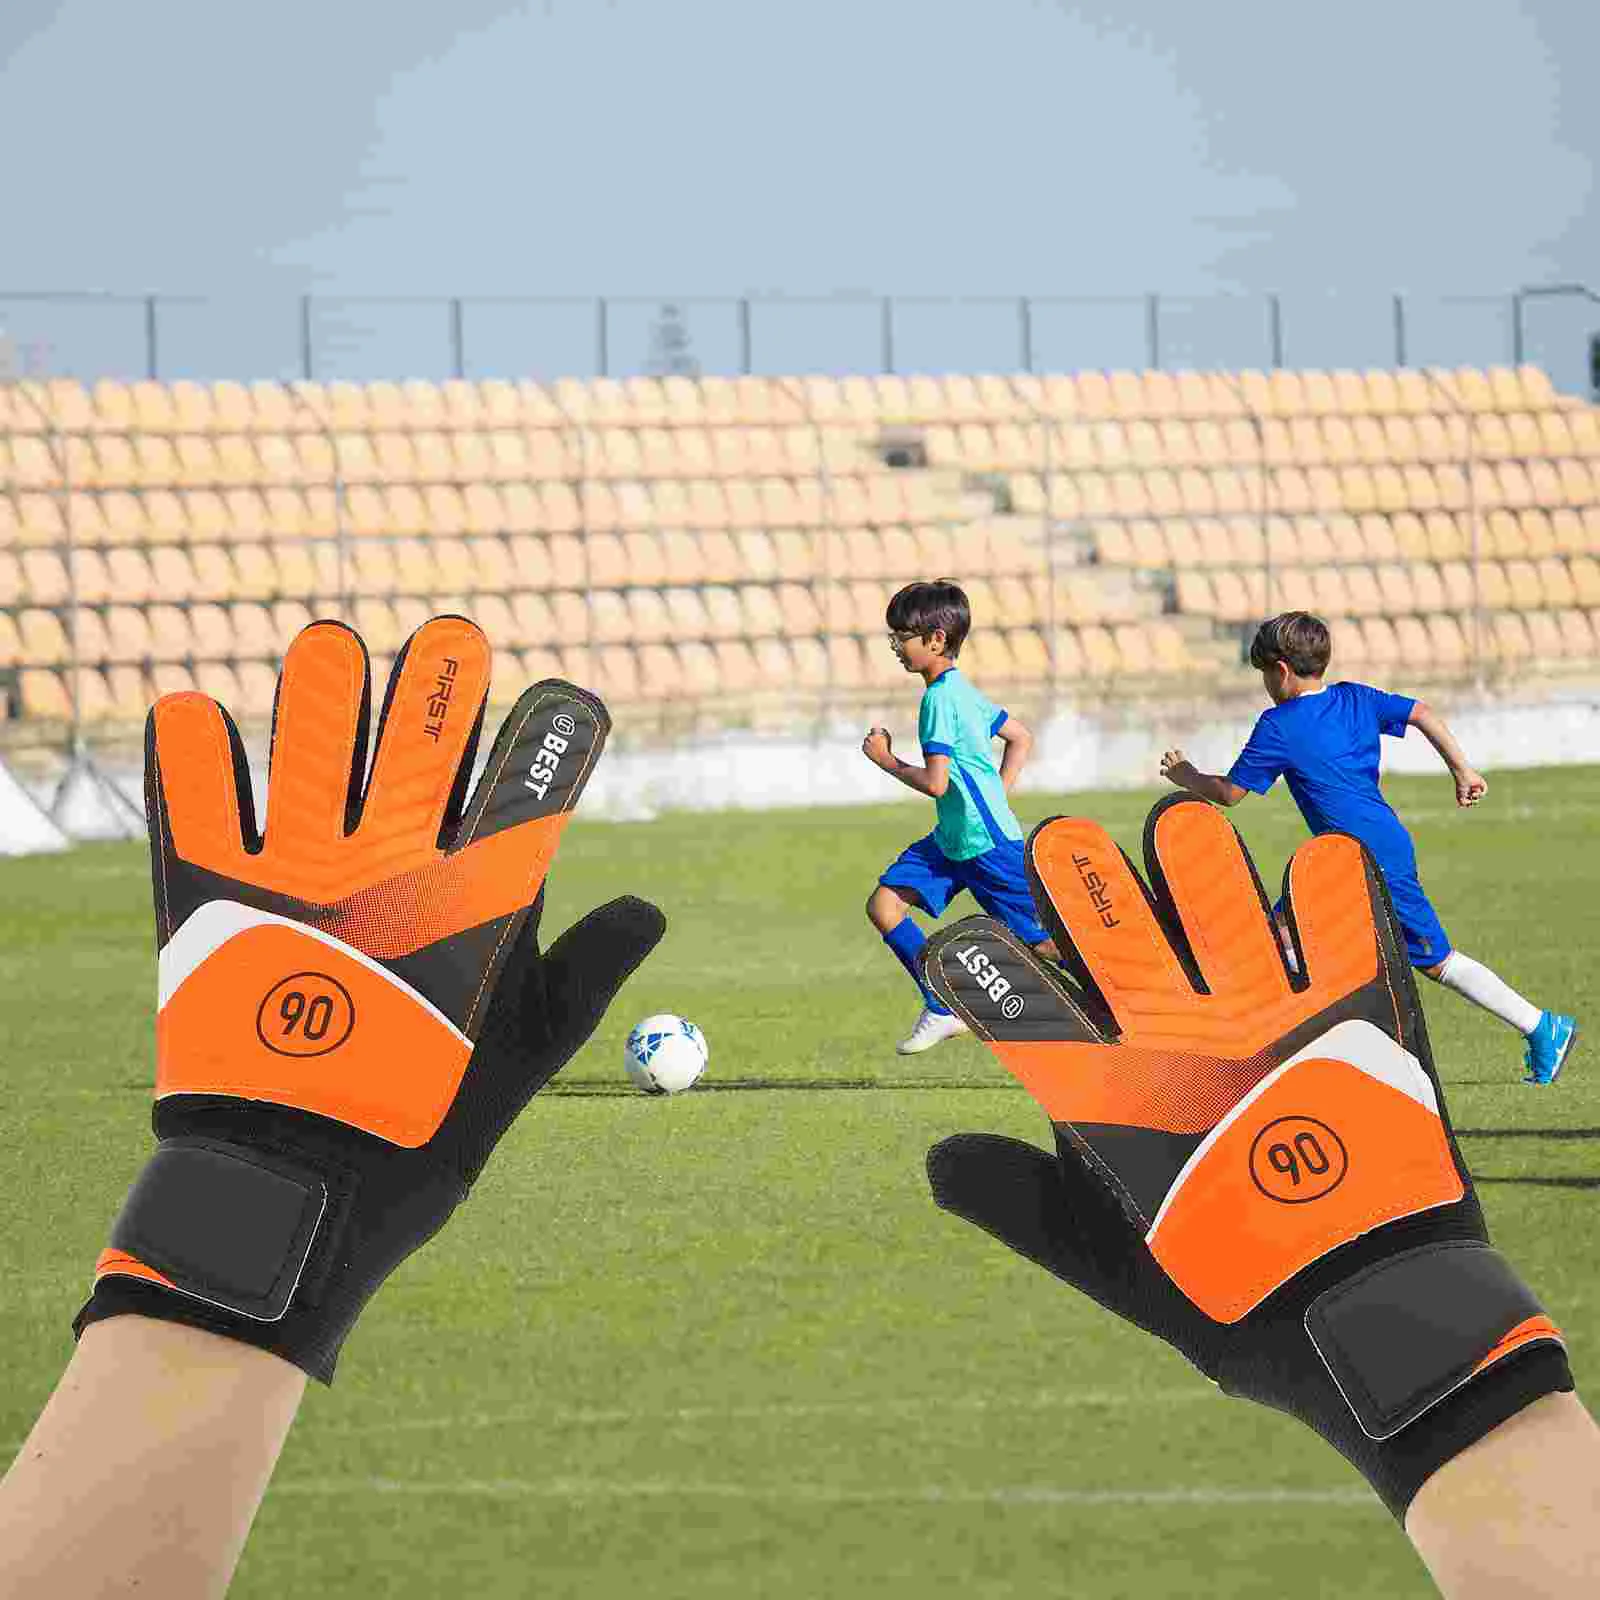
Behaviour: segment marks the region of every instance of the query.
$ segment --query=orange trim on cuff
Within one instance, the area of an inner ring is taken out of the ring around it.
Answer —
[[[100,1254],[95,1264],[95,1283],[105,1276],[116,1275],[129,1276],[147,1281],[168,1289],[176,1289],[176,1285],[161,1274],[125,1252],[107,1246]]]
[[[1548,1340],[1564,1345],[1561,1331],[1547,1315],[1540,1314],[1526,1319],[1509,1330],[1473,1370],[1471,1376],[1475,1376],[1491,1365],[1530,1343]]]

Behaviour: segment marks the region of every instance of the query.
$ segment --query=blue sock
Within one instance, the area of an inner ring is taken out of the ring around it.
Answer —
[[[917,984],[927,1007],[938,1014],[949,1015],[950,1011],[931,990],[922,976],[918,957],[927,940],[919,925],[908,915],[889,932],[883,935],[884,942],[896,956]]]

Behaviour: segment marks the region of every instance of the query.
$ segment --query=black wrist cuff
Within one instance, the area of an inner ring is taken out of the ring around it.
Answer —
[[[1559,1333],[1534,1295],[1499,1252],[1477,1239],[1432,1243],[1383,1260],[1315,1299],[1305,1312],[1305,1329],[1360,1432],[1345,1431],[1341,1449],[1363,1471],[1397,1520],[1403,1521],[1413,1496],[1436,1470],[1536,1399],[1575,1387]]]
[[[1475,1376],[1502,1344],[1510,1350],[1545,1342],[1559,1345],[1559,1336],[1540,1303],[1502,1255],[1484,1242],[1460,1240],[1428,1244],[1384,1259],[1315,1299],[1305,1311],[1305,1329],[1366,1437],[1381,1443],[1390,1439]]]
[[[161,1276],[177,1292],[254,1321],[275,1322],[284,1318],[303,1273],[328,1206],[328,1187],[319,1175],[273,1154],[198,1136],[164,1139],[134,1183],[111,1230],[110,1244]]]

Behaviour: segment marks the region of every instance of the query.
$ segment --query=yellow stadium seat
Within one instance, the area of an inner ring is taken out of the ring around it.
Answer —
[[[237,597],[247,599],[269,599],[278,591],[279,581],[277,565],[270,547],[258,544],[243,544],[236,547],[232,553],[236,581],[235,592]]]
[[[1432,645],[1426,626],[1420,617],[1403,616],[1394,620],[1393,627],[1397,650],[1397,659],[1403,665],[1412,669],[1419,669],[1430,665]]]
[[[1381,599],[1381,611],[1393,615],[1404,614],[1425,608],[1419,605],[1416,582],[1416,569],[1400,562],[1381,563],[1375,570],[1374,575]]]
[[[233,641],[231,654],[250,657],[268,657],[276,654],[289,642],[279,636],[266,605],[247,603],[236,603],[228,608],[229,625]]]
[[[1364,619],[1359,625],[1365,657],[1373,666],[1392,667],[1401,660],[1401,647],[1393,623],[1385,617],[1372,616]]]
[[[1534,570],[1540,604],[1554,611],[1570,608],[1577,603],[1576,588],[1566,563],[1556,557],[1547,556],[1538,560]]]
[[[1323,519],[1323,524],[1328,532],[1328,544],[1336,562],[1364,562],[1369,555],[1363,530],[1364,517],[1359,521],[1349,515],[1340,514]]]
[[[225,660],[237,654],[228,608],[210,603],[202,603],[189,606],[190,646],[188,653],[197,658],[213,660]]]
[[[148,607],[145,613],[150,643],[149,654],[152,660],[167,661],[182,659],[191,653],[192,645],[188,607],[166,603],[156,603]]]
[[[1524,542],[1520,518],[1513,512],[1501,509],[1492,511],[1480,518],[1481,553],[1505,558],[1524,554]]]
[[[25,719],[36,721],[68,721],[71,716],[71,704],[61,675],[34,667],[23,669],[19,675],[19,685],[22,714]]]
[[[116,720],[127,722],[143,722],[153,697],[139,667],[131,664],[112,664],[106,669],[105,678],[111,716]]]
[[[1432,562],[1412,562],[1406,569],[1410,580],[1416,611],[1424,614],[1446,609],[1448,603],[1439,567]]]
[[[1540,558],[1554,553],[1558,546],[1553,524],[1553,514],[1539,509],[1530,509],[1521,513],[1519,520],[1521,550],[1531,558]]]
[[[676,653],[668,645],[652,642],[640,646],[636,654],[637,678],[640,698],[647,701],[662,702],[675,699],[683,692],[682,675]]]
[[[1532,656],[1536,659],[1547,661],[1558,661],[1565,653],[1560,627],[1554,614],[1544,611],[1533,611],[1525,614],[1523,619],[1526,626]]]
[[[66,566],[60,554],[53,550],[25,549],[21,553],[21,565],[24,591],[35,604],[49,606],[64,603],[69,593],[69,582]]]
[[[1211,578],[1205,571],[1181,567],[1175,573],[1175,591],[1177,607],[1181,613],[1203,616],[1220,616],[1223,611],[1214,591]]]
[[[1364,374],[1350,369],[1337,369],[1331,375],[1333,404],[1329,409],[1353,416],[1369,413],[1373,409]]]
[[[1357,617],[1374,617],[1386,610],[1385,599],[1372,568],[1362,565],[1355,565],[1340,569],[1329,569],[1341,572],[1345,582],[1346,609],[1350,615]]]
[[[1424,619],[1429,638],[1430,659],[1434,666],[1445,669],[1458,668],[1470,660],[1468,640],[1457,617],[1450,612],[1432,614]]]
[[[1565,609],[1559,613],[1557,620],[1562,639],[1564,653],[1568,658],[1581,659],[1593,656],[1596,652],[1596,640],[1589,619],[1583,611],[1575,609]]]
[[[1600,559],[1587,554],[1574,556],[1569,562],[1569,569],[1578,605],[1586,609],[1600,608]]]
[[[276,695],[278,671],[276,651],[271,661],[241,661],[234,663],[232,669],[237,685],[237,698],[231,708],[239,720],[252,722],[264,720],[272,714]]]
[[[1522,615],[1516,612],[1500,611],[1490,617],[1486,641],[1491,658],[1507,664],[1521,663],[1531,658],[1533,651],[1526,623]]]

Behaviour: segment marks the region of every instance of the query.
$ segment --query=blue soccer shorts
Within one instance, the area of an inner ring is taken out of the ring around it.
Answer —
[[[948,859],[931,834],[910,845],[880,876],[879,883],[892,888],[914,891],[928,912],[936,917],[942,914],[951,900],[964,890],[970,892],[981,908],[1031,947],[1050,938],[1038,919],[1026,878],[1023,842],[1008,840],[973,858],[959,861]]]

